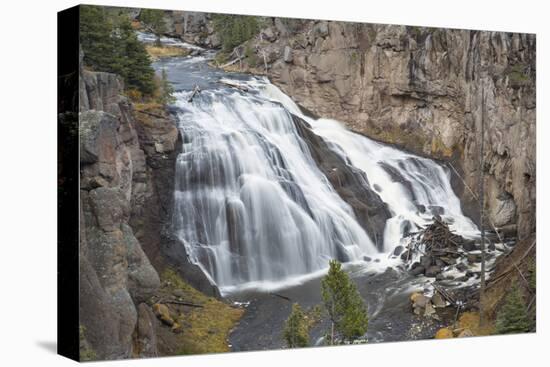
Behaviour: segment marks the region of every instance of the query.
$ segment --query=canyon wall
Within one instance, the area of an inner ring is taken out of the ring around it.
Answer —
[[[485,208],[491,227],[496,226],[508,235],[524,238],[535,231],[535,203],[536,99],[535,90],[536,68],[536,35],[525,34],[370,24],[271,18],[263,21],[263,28],[257,36],[241,45],[233,55],[245,55],[240,63],[233,64],[230,68],[265,75],[304,108],[316,115],[341,121],[354,131],[424,156],[442,160],[448,165],[467,214],[479,221],[478,191],[480,172],[481,131],[483,120]]]
[[[162,268],[161,246],[160,242],[163,225],[169,221],[167,206],[171,204],[173,171],[175,160],[178,132],[173,121],[167,115],[148,125],[137,119],[131,104],[123,94],[122,80],[114,74],[81,70],[80,75],[80,238],[80,310],[81,348],[93,351],[93,359],[114,359],[157,356],[154,327],[156,320],[146,302],[159,289],[160,281],[157,270]],[[82,349],[80,355],[88,355]]]

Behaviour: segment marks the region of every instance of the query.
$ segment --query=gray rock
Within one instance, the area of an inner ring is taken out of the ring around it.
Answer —
[[[285,46],[283,54],[283,61],[287,63],[292,63],[293,59],[293,53],[292,49],[288,46]]]
[[[441,308],[446,307],[446,302],[442,296],[437,292],[432,296],[431,301],[435,308]]]
[[[426,268],[425,275],[425,276],[430,277],[436,277],[436,275],[440,273],[442,269],[438,266],[434,266],[436,265]]]
[[[145,358],[150,357],[158,357],[157,342],[157,338],[155,329],[157,320],[149,306],[142,302],[138,307],[138,319],[136,328],[137,334],[137,350],[139,357]]]
[[[404,247],[400,245],[398,246],[396,246],[393,252],[394,257],[395,256],[399,256],[403,253],[404,249]]]
[[[415,276],[420,275],[424,273],[426,269],[422,265],[414,266],[414,264],[410,271],[408,272],[413,276]]]

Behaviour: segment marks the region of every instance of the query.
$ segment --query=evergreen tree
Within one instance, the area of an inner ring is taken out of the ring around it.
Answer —
[[[366,333],[368,325],[368,317],[366,307],[354,284],[346,273],[342,268],[340,263],[335,260],[331,260],[328,274],[323,279],[321,284],[322,288],[322,296],[325,308],[329,315],[332,324],[331,335],[331,343],[334,344],[335,335],[334,331],[338,332],[343,340],[350,342],[362,336]]]
[[[256,17],[250,16],[228,15],[218,14],[213,17],[215,30],[220,35],[223,51],[228,52],[237,46],[250,39],[259,32],[259,23]]]
[[[102,71],[111,71],[113,66],[113,56],[115,53],[115,44],[112,35],[112,24],[109,22],[106,10],[102,7],[84,5],[80,7],[80,40],[82,48],[84,52],[84,63],[95,70]]]
[[[118,53],[116,56],[118,73],[124,78],[128,88],[136,88],[145,95],[152,95],[155,89],[154,78],[155,73],[151,65],[151,61],[143,43],[138,40],[135,32],[132,28],[129,19],[125,18],[121,23],[119,27],[119,36],[117,40],[118,46]]]
[[[168,81],[166,71],[165,69],[162,69],[161,75],[160,86],[160,91],[159,102],[163,104],[170,104],[175,102],[175,97],[173,96],[174,90],[172,84]]]
[[[527,308],[525,304],[520,290],[516,283],[514,282],[507,296],[503,305],[497,314],[496,327],[496,332],[499,334],[508,334],[529,332],[532,326],[532,322],[528,315]]]
[[[160,46],[160,35],[166,31],[166,26],[164,18],[164,11],[156,9],[142,9],[139,16],[139,20],[157,36],[156,44]]]
[[[304,313],[298,303],[294,303],[292,307],[292,311],[290,315],[285,324],[284,333],[284,338],[289,348],[307,347],[309,342],[309,326]]]
[[[109,12],[103,7],[84,5],[80,7],[80,39],[84,55],[84,64],[96,71],[112,72],[120,75],[124,80],[127,89],[134,89],[147,96],[151,96],[155,90],[154,73],[149,57],[143,44],[138,40],[127,15]]]

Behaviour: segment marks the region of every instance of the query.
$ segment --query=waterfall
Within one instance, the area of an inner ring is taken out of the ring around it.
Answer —
[[[326,268],[329,260],[335,258],[344,262],[361,260],[363,255],[377,252],[369,236],[358,223],[352,210],[338,195],[313,160],[306,144],[298,133],[289,111],[280,104],[253,93],[244,93],[226,88],[204,91],[190,103],[186,92],[177,93],[178,120],[184,141],[182,153],[178,156],[176,169],[174,225],[192,261],[198,264],[221,288],[251,282],[280,281]]]
[[[208,87],[189,102],[189,90],[176,92],[179,128],[183,137],[183,149],[177,160],[175,191],[174,227],[191,261],[195,263],[223,290],[243,285],[285,281],[324,270],[331,258],[345,262],[362,261],[365,256],[391,257],[390,252],[402,242],[407,233],[416,231],[437,215],[451,223],[451,228],[460,234],[469,237],[476,236],[478,231],[474,223],[462,213],[459,200],[451,189],[449,170],[435,161],[398,150],[349,131],[337,121],[326,119],[315,119],[304,116],[294,102],[266,79],[243,78],[231,82],[246,85],[247,93],[225,86],[212,88],[210,77]],[[377,250],[370,237],[359,223],[352,209],[337,193],[323,172],[317,167],[305,142],[298,132],[291,115],[297,115],[311,125],[314,132],[325,140],[334,152],[365,174],[371,187],[387,205],[391,215],[385,224],[382,254]]]
[[[384,251],[390,251],[399,245],[406,234],[416,231],[431,221],[434,215],[438,215],[450,224],[450,229],[467,238],[476,238],[479,233],[477,226],[462,213],[460,201],[452,189],[449,169],[434,160],[417,156],[378,142],[350,131],[337,121],[323,118],[313,119],[303,115],[297,105],[285,94],[265,79],[254,83],[260,88],[264,97],[280,102],[290,111],[306,120],[312,127],[314,132],[332,144],[335,151],[348,159],[357,168],[365,172],[371,186],[388,206],[393,216],[387,220],[384,233]]]

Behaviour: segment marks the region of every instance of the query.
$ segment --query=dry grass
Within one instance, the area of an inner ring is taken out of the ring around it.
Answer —
[[[185,56],[189,55],[190,51],[186,48],[170,46],[164,46],[146,45],[146,50],[153,61],[158,60],[164,58],[181,56]]]
[[[183,330],[181,334],[177,334],[177,347],[176,354],[190,354],[229,352],[228,341],[229,334],[244,313],[243,309],[234,307],[228,304],[211,297],[207,296],[193,288],[180,278],[176,272],[170,269],[164,271],[161,277],[163,281],[163,290],[172,293],[176,288],[185,293],[185,300],[191,302],[203,305],[203,308],[177,309],[172,308],[172,312],[176,317],[176,321],[183,326]]]
[[[459,317],[458,324],[458,329],[468,329],[476,336],[485,336],[494,334],[494,323],[490,320],[486,320],[486,325],[482,326],[479,323],[479,312],[465,312]]]

